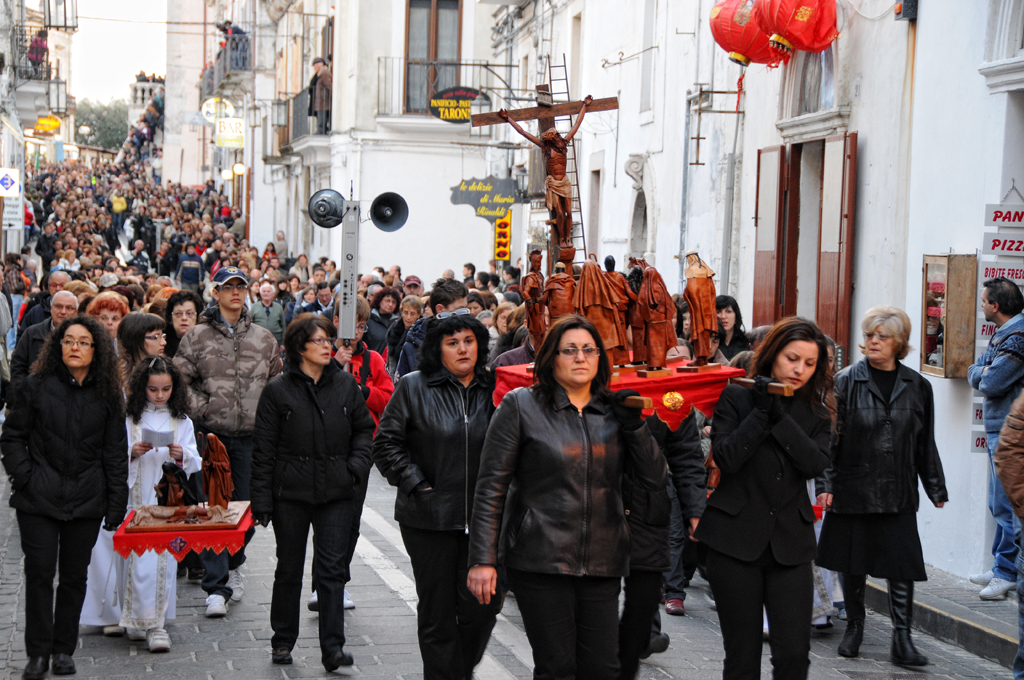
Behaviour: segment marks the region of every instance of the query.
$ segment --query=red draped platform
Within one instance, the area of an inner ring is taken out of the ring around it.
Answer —
[[[744,369],[724,366],[717,370],[700,373],[674,373],[670,376],[641,378],[634,372],[622,372],[608,386],[613,390],[633,389],[642,396],[652,398],[654,409],[644,411],[645,417],[655,414],[673,430],[677,429],[685,417],[689,415],[691,408],[695,408],[706,416],[711,416],[720,395],[730,378],[745,377]],[[502,398],[511,390],[532,385],[534,381],[531,365],[508,366],[496,369],[497,383],[494,393],[494,404],[499,404]],[[689,362],[673,363],[670,367],[683,366]],[[673,394],[682,398],[681,403]]]
[[[250,511],[248,507],[238,526],[234,528],[217,529],[187,528],[191,525],[181,525],[180,531],[152,531],[126,532],[126,528],[134,515],[134,511],[130,513],[114,535],[113,542],[115,551],[125,558],[132,552],[138,555],[150,550],[169,553],[180,562],[189,551],[198,553],[205,549],[211,549],[218,553],[225,550],[234,555],[245,546],[245,533],[255,525]]]

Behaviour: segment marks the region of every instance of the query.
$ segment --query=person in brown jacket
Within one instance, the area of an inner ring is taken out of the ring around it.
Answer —
[[[332,75],[323,58],[318,57],[313,60],[314,73],[309,86],[309,108],[308,115],[317,117],[317,134],[327,134],[330,130],[330,121],[332,97]]]
[[[1003,423],[993,458],[993,465],[1014,512],[1018,518],[1024,517],[1024,392],[1014,400]],[[1019,608],[1018,623],[1019,631],[1022,632],[1013,666],[1015,677],[1024,670],[1024,615]],[[1021,560],[1017,560],[1017,595],[1019,601],[1024,601],[1024,576],[1021,572]]]

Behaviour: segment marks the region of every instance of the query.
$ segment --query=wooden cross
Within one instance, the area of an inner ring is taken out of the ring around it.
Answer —
[[[541,124],[541,131],[554,125],[554,118],[578,114],[582,103],[577,101],[557,104],[552,104],[522,109],[508,110],[509,118],[514,121],[539,120]],[[497,111],[473,115],[471,119],[473,127],[477,127],[501,124],[505,124],[504,120],[499,117]],[[595,99],[588,108],[588,113],[612,110],[618,110],[617,96],[600,99]],[[539,96],[548,92],[548,88],[545,84],[537,87]]]

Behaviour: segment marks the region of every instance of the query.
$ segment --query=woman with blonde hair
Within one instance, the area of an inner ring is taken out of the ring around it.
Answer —
[[[836,421],[831,464],[824,476],[824,489],[819,488],[818,503],[828,510],[823,523],[816,562],[820,567],[841,573],[847,613],[847,629],[837,652],[844,657],[858,657],[865,626],[864,598],[867,575],[887,579],[893,631],[891,654],[892,663],[904,666],[924,666],[929,660],[915,649],[910,637],[913,603],[913,582],[927,580],[916,517],[919,505],[918,479],[934,507],[941,508],[948,499],[942,466],[934,436],[934,408],[931,384],[917,372],[900,363],[910,350],[911,321],[905,313],[894,307],[884,306],[869,309],[861,324],[864,359],[840,372],[836,378]]]

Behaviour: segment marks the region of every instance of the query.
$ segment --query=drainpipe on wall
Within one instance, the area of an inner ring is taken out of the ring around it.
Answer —
[[[685,101],[684,136],[683,162],[681,212],[679,227],[679,251],[677,256],[679,269],[679,276],[678,291],[682,295],[685,282],[685,272],[686,264],[685,260],[688,202],[688,180],[690,133],[691,103],[700,96],[687,89]]]
[[[733,232],[733,223],[736,155],[738,142],[738,136],[743,114],[737,114],[732,151],[727,158],[727,179],[725,197],[725,211],[723,229],[722,260],[720,275],[720,293],[728,296],[730,285],[731,251]]]

